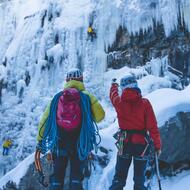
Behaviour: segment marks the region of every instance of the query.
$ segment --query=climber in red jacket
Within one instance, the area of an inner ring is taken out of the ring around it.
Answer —
[[[134,168],[134,190],[144,190],[148,189],[144,186],[145,178],[145,173],[147,162],[147,155],[149,154],[149,150],[147,141],[146,136],[148,132],[153,141],[155,149],[158,155],[161,153],[161,145],[160,134],[157,125],[156,119],[152,107],[150,103],[147,98],[142,98],[141,91],[138,86],[135,77],[130,74],[121,79],[120,84],[122,91],[121,97],[119,96],[118,89],[118,85],[114,79],[110,91],[110,98],[113,105],[117,113],[118,121],[121,132],[118,138],[119,138],[118,149],[119,147],[116,166],[115,171],[115,175],[111,186],[108,190],[122,190],[125,186],[129,168],[133,158]]]

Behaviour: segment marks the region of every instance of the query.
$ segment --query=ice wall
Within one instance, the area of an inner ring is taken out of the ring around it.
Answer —
[[[22,159],[35,149],[35,145],[36,125],[38,124],[39,118],[49,100],[57,91],[62,89],[66,71],[73,67],[81,67],[84,72],[85,82],[96,84],[100,89],[105,87],[101,84],[104,80],[104,72],[106,68],[107,58],[107,49],[115,41],[116,31],[120,25],[125,26],[129,32],[134,34],[139,32],[140,30],[144,31],[153,26],[157,22],[163,22],[166,35],[169,36],[170,32],[176,28],[178,22],[178,18],[182,19],[185,26],[190,30],[190,0],[151,0],[147,1],[141,0],[77,0],[15,0],[5,1],[0,1],[0,61],[6,68],[6,75],[7,81],[6,88],[2,92],[2,105],[0,105],[0,129],[0,144],[5,137],[11,137],[15,139],[13,154],[17,155],[16,160]],[[93,27],[97,35],[97,39],[89,40],[87,30],[90,23]]]
[[[0,4],[0,33],[2,37],[0,48],[0,61],[6,57],[8,63],[10,84],[14,81],[26,78],[26,72],[30,75],[31,81],[42,74],[41,67],[44,68],[45,75],[51,75],[49,83],[54,80],[53,76],[59,74],[62,78],[68,68],[78,66],[83,69],[86,81],[97,79],[97,74],[102,79],[106,68],[107,56],[107,48],[114,42],[117,30],[120,25],[125,26],[129,32],[134,34],[148,29],[158,22],[163,22],[165,30],[167,36],[176,28],[179,18],[183,20],[186,27],[190,30],[190,15],[188,10],[190,10],[190,0],[152,0],[148,1],[140,0],[115,0],[111,1],[107,0],[98,1],[94,0],[82,0],[78,1],[70,0],[65,1],[61,0],[54,1],[32,0],[26,1],[17,0],[13,1],[5,1]],[[88,40],[87,29],[90,23],[92,24],[98,37],[92,42]],[[48,52],[56,47],[55,55],[49,56]],[[59,55],[56,55],[57,51]]]

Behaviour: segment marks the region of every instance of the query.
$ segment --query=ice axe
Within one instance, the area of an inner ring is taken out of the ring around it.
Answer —
[[[39,182],[43,187],[47,188],[48,187],[48,183],[46,182],[45,181],[45,176],[43,172],[41,163],[40,158],[40,153],[41,155],[40,150],[37,149],[35,153],[35,166],[37,171],[39,175]]]
[[[155,156],[156,168],[156,173],[158,181],[159,186],[159,190],[162,190],[161,183],[160,173],[159,168],[158,156],[157,152],[155,152]]]

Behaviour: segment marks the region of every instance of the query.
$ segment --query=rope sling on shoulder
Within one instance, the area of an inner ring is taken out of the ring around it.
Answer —
[[[62,91],[58,93],[54,96],[54,97],[51,103],[49,116],[48,117],[44,125],[44,129],[45,128],[43,136],[42,141],[41,153],[44,154],[48,151],[53,151],[57,146],[58,141],[58,137],[57,132],[58,134],[57,128],[58,128],[56,120],[57,107],[59,99],[61,96],[63,92]]]
[[[100,138],[98,127],[96,123],[93,118],[91,111],[91,106],[90,97],[84,93],[80,92],[81,102],[80,101],[81,106],[82,116],[82,124],[80,134],[80,136],[78,140],[77,147],[78,153],[80,160],[85,160],[90,152],[94,149],[97,150],[97,146],[99,145],[101,141],[101,136]],[[53,151],[57,146],[58,137],[57,133],[58,133],[57,129],[58,127],[56,121],[56,113],[58,101],[60,97],[62,94],[62,92],[59,92],[59,93],[55,95],[51,103],[49,116],[44,125],[45,129],[42,141],[42,148],[41,153],[44,154],[49,150]]]

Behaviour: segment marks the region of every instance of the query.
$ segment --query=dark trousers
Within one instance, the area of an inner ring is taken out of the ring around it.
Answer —
[[[63,190],[64,188],[64,180],[67,166],[69,161],[70,161],[70,177],[69,190],[83,190],[82,184],[83,178],[83,161],[80,161],[77,154],[70,154],[72,155],[56,156],[56,157],[54,161],[54,172],[52,176],[50,176],[50,190]]]
[[[10,148],[4,147],[3,148],[3,155],[8,155],[9,149]]]
[[[91,43],[95,37],[96,39],[96,33],[94,32],[89,32],[88,35],[88,41],[90,38]]]
[[[111,187],[110,186],[109,190],[123,190],[124,186],[125,187],[128,174],[128,171],[131,164],[133,158],[134,168],[134,179],[133,177],[134,183],[134,190],[146,190],[148,189],[144,186],[145,180],[145,174],[147,162],[146,156],[142,157],[140,156],[143,151],[145,147],[144,145],[129,145],[129,147],[125,147],[124,154],[121,156],[118,155],[116,164],[115,171],[114,179],[113,179]]]

